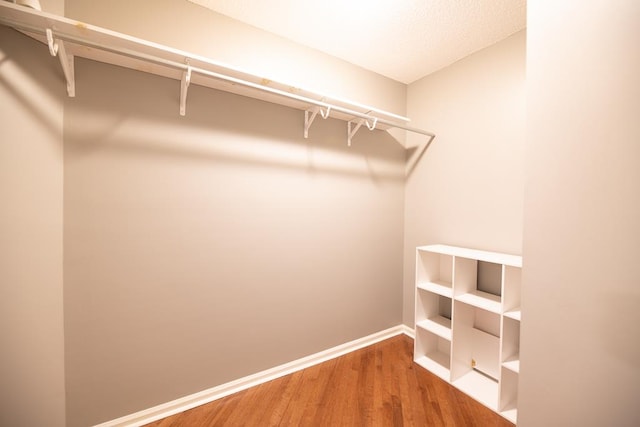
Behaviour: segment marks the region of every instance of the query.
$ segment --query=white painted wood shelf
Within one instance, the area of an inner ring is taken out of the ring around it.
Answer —
[[[494,411],[497,410],[499,382],[475,370],[470,370],[452,383],[453,385],[459,389]]]
[[[520,321],[521,319],[521,312],[520,308],[517,309],[508,311],[504,313],[504,316],[515,320]]]
[[[449,381],[450,374],[449,363],[449,355],[438,351],[434,351],[415,359],[416,363],[446,381]]]
[[[520,305],[522,259],[518,256],[443,245],[430,245],[416,248],[416,295],[415,318],[416,334],[414,350],[414,359],[417,364],[437,375],[486,406],[512,422],[517,423],[517,394],[520,365],[520,349],[519,341],[521,312]]]
[[[515,373],[519,373],[519,369],[520,363],[519,356],[515,356],[510,358],[504,362],[503,362],[502,366],[510,370]]]
[[[517,420],[517,408],[513,407],[512,408],[506,409],[501,412],[502,416],[510,421],[515,424]]]
[[[176,96],[179,102],[181,116],[186,114],[188,88],[192,84],[203,86],[303,110],[305,115],[304,136],[307,137],[310,126],[318,114],[324,118],[331,117],[348,122],[347,139],[350,145],[351,139],[363,124],[371,130],[397,128],[427,136],[426,146],[435,137],[433,133],[406,125],[411,120],[400,115],[356,102],[302,88],[201,56],[78,21],[0,0],[0,24],[17,29],[49,45],[49,52],[59,58],[67,83],[68,96],[75,96],[74,57],[80,57],[128,68],[169,78],[181,82],[176,87]]]
[[[418,284],[418,288],[423,290],[437,294],[445,297],[452,298],[453,293],[452,288],[450,283],[448,284],[444,282],[428,282],[424,283]]]
[[[434,317],[423,320],[417,323],[416,326],[423,329],[435,334],[444,339],[450,341],[451,339],[451,319],[446,318],[442,316],[434,316]]]
[[[500,313],[502,305],[500,296],[489,294],[491,293],[476,290],[460,295],[455,298],[457,300],[481,309],[489,311],[495,313]]]

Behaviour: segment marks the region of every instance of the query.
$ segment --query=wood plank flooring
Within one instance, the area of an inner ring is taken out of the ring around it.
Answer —
[[[462,426],[479,426],[513,427],[513,424],[412,362],[413,340],[403,334],[321,364],[320,364],[150,424],[149,427],[206,426]]]

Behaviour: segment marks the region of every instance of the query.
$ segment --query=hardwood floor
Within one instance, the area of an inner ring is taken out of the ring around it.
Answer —
[[[150,424],[149,427],[205,426],[469,426],[513,427],[513,424],[412,362],[413,340],[404,335],[400,335],[321,364],[303,370]]]

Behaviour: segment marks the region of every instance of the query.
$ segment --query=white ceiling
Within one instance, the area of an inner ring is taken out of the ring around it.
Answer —
[[[526,0],[188,0],[227,16],[345,60],[403,83],[409,83],[446,66],[472,53],[497,42],[526,27]]]

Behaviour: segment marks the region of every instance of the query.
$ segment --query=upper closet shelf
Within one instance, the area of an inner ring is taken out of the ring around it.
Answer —
[[[171,78],[180,81],[180,114],[185,115],[188,90],[190,83],[267,101],[305,111],[304,137],[308,136],[308,130],[319,112],[322,118],[332,117],[348,121],[347,139],[350,146],[353,137],[363,124],[370,130],[396,128],[428,136],[430,142],[435,135],[424,130],[407,126],[408,118],[358,103],[321,94],[271,80],[200,56],[77,21],[0,0],[0,23],[27,33],[48,45],[51,55],[58,56],[67,82],[68,96],[75,97],[74,57],[77,56]]]

